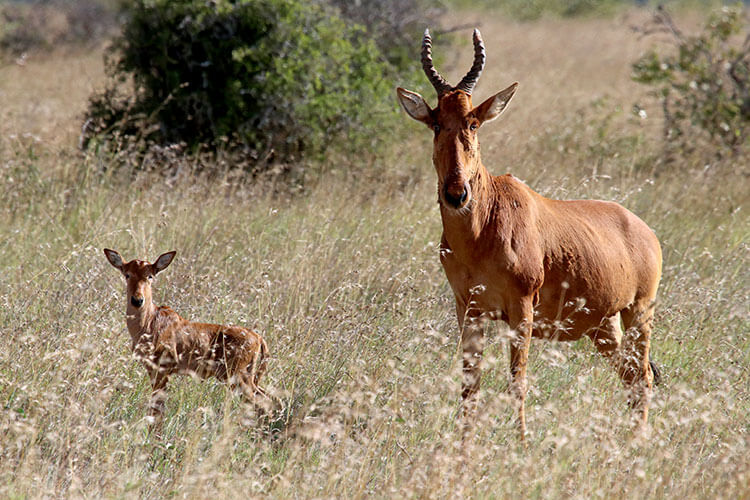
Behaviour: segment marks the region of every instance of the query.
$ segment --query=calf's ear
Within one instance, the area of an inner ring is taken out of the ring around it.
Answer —
[[[158,257],[155,262],[152,266],[154,274],[160,272],[170,265],[177,251],[172,251],[163,254]]]
[[[118,252],[110,249],[103,249],[103,250],[107,259],[112,266],[116,268],[122,272],[123,268],[123,260]]]

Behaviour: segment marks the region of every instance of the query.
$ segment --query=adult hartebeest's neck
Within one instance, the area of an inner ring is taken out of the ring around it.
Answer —
[[[445,206],[442,202],[440,206],[444,235],[452,248],[460,243],[463,245],[472,244],[480,239],[482,233],[490,222],[495,200],[495,187],[492,176],[482,164],[478,158],[478,170],[470,182],[472,198],[466,208],[457,210]]]

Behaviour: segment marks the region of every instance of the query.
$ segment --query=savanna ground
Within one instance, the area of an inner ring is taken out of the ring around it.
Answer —
[[[562,198],[602,198],[618,201],[644,219],[661,238],[665,260],[651,353],[666,379],[654,394],[648,440],[633,435],[625,395],[615,375],[588,340],[567,344],[532,341],[527,448],[519,446],[508,388],[506,328],[491,327],[477,434],[462,448],[457,420],[460,386],[460,355],[451,293],[438,261],[440,231],[429,132],[414,122],[392,138],[397,146],[366,169],[347,157],[302,196],[273,195],[271,188],[239,184],[233,177],[178,179],[105,170],[106,157],[82,157],[76,148],[81,115],[90,92],[104,81],[100,52],[59,52],[0,67],[0,321],[4,346],[0,351],[0,497],[269,497],[550,498],[750,498],[749,195],[747,153],[730,160],[660,162],[660,110],[630,78],[630,65],[647,45],[627,28],[647,15],[639,11],[609,19],[548,20],[523,25],[484,14],[454,19],[481,22],[489,60],[474,96],[477,101],[517,80],[522,85],[503,118],[480,131],[484,162],[493,174],[512,172],[544,195]],[[124,319],[125,296],[122,278],[105,261],[101,247],[117,248],[125,258],[149,258],[176,248],[177,260],[155,282],[155,297],[189,318],[247,325],[264,334],[273,355],[263,385],[283,399],[295,434],[273,440],[250,422],[246,408],[219,383],[173,379],[162,442],[149,438],[143,418],[150,390],[144,370],[132,359]],[[446,55],[442,68],[449,81],[457,81],[472,61],[468,41]],[[633,102],[649,103],[647,119],[632,116]]]

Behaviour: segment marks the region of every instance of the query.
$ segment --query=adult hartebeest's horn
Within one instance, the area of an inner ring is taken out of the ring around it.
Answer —
[[[424,71],[429,80],[432,84],[439,96],[454,89],[448,83],[437,71],[434,66],[431,53],[432,41],[429,33],[429,29],[425,29],[422,45],[422,56],[421,58]]]
[[[455,88],[455,89],[464,91],[470,96],[480,76],[485,64],[486,54],[484,44],[478,29],[475,29],[473,33],[473,39],[475,54],[473,65],[469,71]]]

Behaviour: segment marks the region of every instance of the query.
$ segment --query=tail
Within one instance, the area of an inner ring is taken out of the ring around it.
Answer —
[[[259,381],[264,372],[266,371],[267,367],[268,350],[267,345],[264,339],[260,338],[260,348],[256,358],[253,363],[253,381],[255,386],[259,388]]]
[[[661,385],[662,380],[661,373],[660,369],[658,367],[654,362],[649,359],[649,363],[653,376],[653,382],[655,386]]]

